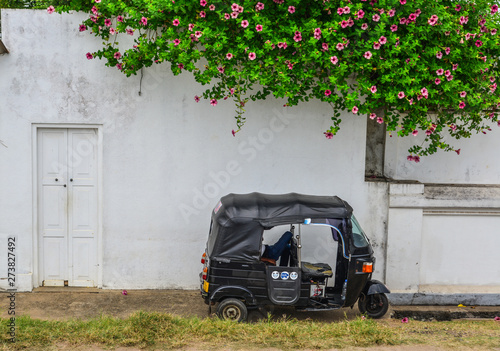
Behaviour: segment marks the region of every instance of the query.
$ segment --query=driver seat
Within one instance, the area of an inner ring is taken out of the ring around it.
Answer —
[[[331,267],[325,263],[311,263],[302,261],[301,271],[302,271],[303,278],[312,279],[312,280],[328,278],[333,276],[333,272]]]

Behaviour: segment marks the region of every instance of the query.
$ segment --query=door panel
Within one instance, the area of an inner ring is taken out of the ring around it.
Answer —
[[[97,242],[96,237],[98,212],[97,195],[97,179],[96,170],[97,162],[96,131],[92,129],[38,129],[38,136],[39,206],[39,235],[40,239],[39,252],[40,284],[54,286],[63,285],[66,280],[69,286],[97,286]]]

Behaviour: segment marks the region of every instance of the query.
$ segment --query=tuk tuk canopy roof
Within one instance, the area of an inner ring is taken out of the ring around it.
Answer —
[[[208,243],[208,255],[213,258],[251,262],[259,261],[260,255],[261,240],[264,229],[276,226],[302,222],[307,218],[337,219],[342,218],[350,218],[352,214],[352,208],[348,203],[336,196],[325,196],[305,195],[294,193],[276,195],[256,193],[248,194],[229,194],[223,197],[214,209],[212,215],[212,225]]]

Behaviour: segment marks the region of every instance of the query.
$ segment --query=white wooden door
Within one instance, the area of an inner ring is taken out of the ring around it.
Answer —
[[[81,286],[90,287],[97,286],[97,220],[98,216],[97,201],[97,131],[93,129],[38,129],[38,138],[37,151],[39,188],[38,205],[39,240],[39,268],[40,284],[46,286]]]

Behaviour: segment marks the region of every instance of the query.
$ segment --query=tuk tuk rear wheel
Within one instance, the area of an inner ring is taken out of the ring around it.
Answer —
[[[370,317],[376,319],[383,317],[388,311],[389,304],[387,296],[383,293],[377,293],[379,294],[374,294],[366,296],[365,294],[361,296],[358,301],[358,306],[359,310],[362,314],[366,314]]]
[[[246,305],[241,301],[237,299],[233,298],[227,298],[220,303],[217,308],[217,314],[220,319],[238,321],[236,322],[246,321],[248,316],[248,311]]]

